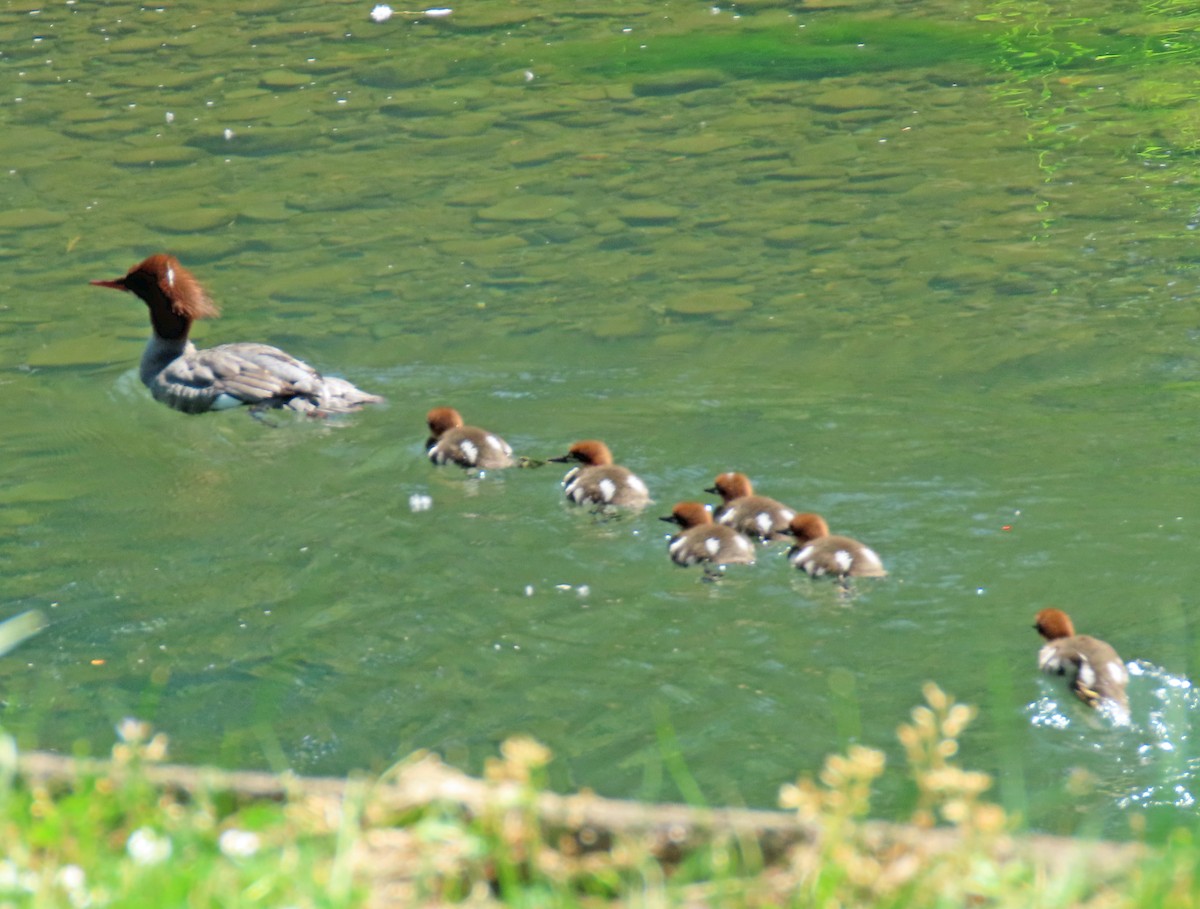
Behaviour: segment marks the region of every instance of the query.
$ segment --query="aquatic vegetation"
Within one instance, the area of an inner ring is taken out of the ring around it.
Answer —
[[[549,51],[551,60],[609,77],[692,69],[718,70],[731,77],[781,80],[812,79],[917,66],[930,67],[954,60],[985,59],[992,39],[987,28],[905,19],[859,19],[813,16],[791,26],[762,28],[740,23],[733,27],[717,23],[711,31],[619,38]]]
[[[1022,107],[1031,123],[1030,138],[1045,153],[1042,160],[1052,174],[1066,149],[1079,141],[1103,138],[1105,121],[1122,121],[1124,127],[1111,139],[1114,153],[1131,151],[1147,165],[1200,151],[1200,129],[1194,88],[1200,66],[1200,14],[1193,5],[1173,0],[1150,0],[1126,11],[1098,10],[1096,16],[1062,16],[1062,10],[1045,3],[999,0],[978,17],[981,22],[1004,27],[997,35],[997,64],[1007,75],[997,94],[1008,103]],[[1116,104],[1125,108],[1120,117],[1087,116],[1088,129],[1075,129],[1085,113]],[[1129,141],[1128,120],[1144,123],[1144,133]]]

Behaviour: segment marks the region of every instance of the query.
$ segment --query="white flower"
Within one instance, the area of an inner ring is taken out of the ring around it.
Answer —
[[[261,844],[260,838],[257,833],[236,829],[227,829],[220,835],[218,843],[220,851],[226,856],[232,858],[246,858],[256,854]]]
[[[38,887],[38,876],[33,872],[22,868],[11,860],[0,860],[0,892],[11,895],[17,892],[34,893]]]
[[[70,891],[82,890],[86,883],[86,876],[84,870],[77,865],[69,864],[59,868],[55,875],[55,882],[64,889]]]
[[[54,882],[65,891],[70,904],[77,909],[84,909],[92,905],[92,899],[86,887],[86,875],[83,869],[77,865],[69,864],[59,868],[54,877]]]
[[[161,835],[151,828],[147,827],[142,827],[131,833],[127,841],[126,850],[135,863],[142,865],[153,865],[161,863],[170,857],[172,852],[172,843],[169,837]]]
[[[149,724],[133,717],[125,717],[115,728],[117,735],[122,742],[134,744],[146,741],[150,737],[151,728]]]

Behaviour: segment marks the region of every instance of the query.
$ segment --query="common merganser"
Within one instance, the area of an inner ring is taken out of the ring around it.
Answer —
[[[1129,723],[1129,707],[1126,689],[1129,677],[1127,668],[1113,647],[1104,641],[1085,635],[1077,635],[1070,617],[1062,611],[1054,608],[1044,608],[1037,613],[1034,627],[1047,642],[1038,652],[1038,668],[1046,673],[1069,676],[1072,690],[1079,699],[1092,708],[1107,708],[1114,722],[1124,725]]]
[[[275,347],[258,343],[229,343],[200,351],[187,339],[194,320],[219,316],[219,310],[197,280],[173,255],[154,254],[133,267],[123,278],[91,281],[92,285],[128,291],[142,299],[149,309],[153,332],[140,361],[140,377],[155,399],[179,411],[192,414],[247,405],[257,408],[281,408],[312,416],[356,411],[364,404],[382,402],[384,398],[362,391],[344,379],[324,376],[305,363]]]
[[[566,497],[577,504],[590,504],[631,508],[642,508],[650,502],[648,488],[642,480],[626,467],[614,464],[612,454],[605,443],[595,439],[578,441],[571,445],[566,455],[547,459],[553,462],[563,463],[577,461],[580,465],[573,468],[564,476],[562,483]]]
[[[661,520],[678,525],[683,529],[670,538],[668,552],[672,560],[681,566],[704,564],[707,575],[717,575],[728,564],[754,564],[756,555],[754,545],[749,539],[727,525],[714,523],[709,509],[700,502],[680,502],[675,505],[670,516],[663,516]]]
[[[828,574],[843,579],[850,576],[865,577],[884,577],[887,573],[880,558],[874,551],[859,541],[843,536],[831,535],[826,521],[818,514],[802,513],[794,517],[788,526],[788,532],[796,537],[798,543],[789,550],[788,557],[790,564],[815,578]]]
[[[706,492],[720,495],[724,503],[713,515],[717,523],[728,525],[749,536],[764,540],[776,539],[785,533],[796,512],[775,499],[754,494],[752,484],[745,474],[734,472],[726,472],[717,476],[712,487],[706,488]]]
[[[489,469],[507,468],[514,465],[511,447],[500,437],[484,429],[465,425],[462,417],[458,411],[449,407],[436,407],[428,412],[426,419],[431,435],[426,443],[428,456],[433,463],[440,465],[453,463],[466,468]]]

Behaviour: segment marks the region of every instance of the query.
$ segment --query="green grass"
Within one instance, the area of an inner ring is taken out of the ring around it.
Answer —
[[[296,814],[289,805],[260,801],[238,807],[202,792],[183,798],[152,786],[139,771],[142,764],[164,756],[165,738],[140,739],[137,724],[127,724],[130,739],[114,747],[114,773],[104,776],[81,775],[70,785],[31,785],[15,774],[15,751],[5,739],[0,850],[0,906],[59,907],[113,906],[130,907],[228,907],[251,906],[345,907],[362,905],[362,896],[345,873],[346,853],[337,833]]]
[[[781,804],[825,832],[820,839],[780,851],[749,835],[717,837],[674,853],[647,839],[619,833],[591,838],[544,820],[540,810],[548,751],[530,740],[511,739],[485,770],[491,793],[503,786],[518,796],[469,816],[455,804],[424,804],[400,810],[383,798],[374,804],[365,785],[349,785],[341,799],[310,791],[282,800],[152,783],[145,769],[165,757],[166,740],[134,722],[125,723],[111,763],[50,784],[23,779],[9,738],[0,748],[0,907],[306,907],[479,905],[593,907],[602,905],[860,907],[1078,907],[1183,909],[1197,904],[1200,855],[1192,828],[1179,828],[1154,848],[1108,843],[1096,861],[1070,841],[1016,837],[1011,819],[985,796],[992,780],[957,766],[958,738],[975,714],[929,684],[923,704],[899,730],[915,795],[913,813],[902,826],[869,821],[873,785],[887,770],[882,753],[858,745],[781,790]]]

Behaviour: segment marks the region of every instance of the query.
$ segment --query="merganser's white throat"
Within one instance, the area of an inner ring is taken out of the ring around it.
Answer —
[[[346,380],[323,376],[309,365],[272,346],[256,343],[233,343],[199,350],[187,339],[193,320],[219,316],[219,311],[195,277],[172,256],[156,253],[137,265],[120,279],[91,281],[93,285],[128,291],[143,299],[149,310],[153,330],[141,359],[139,376],[155,399],[185,413],[199,413],[247,405],[259,408],[280,408],[315,416],[355,411],[365,404],[383,402],[383,398],[362,391]]]

